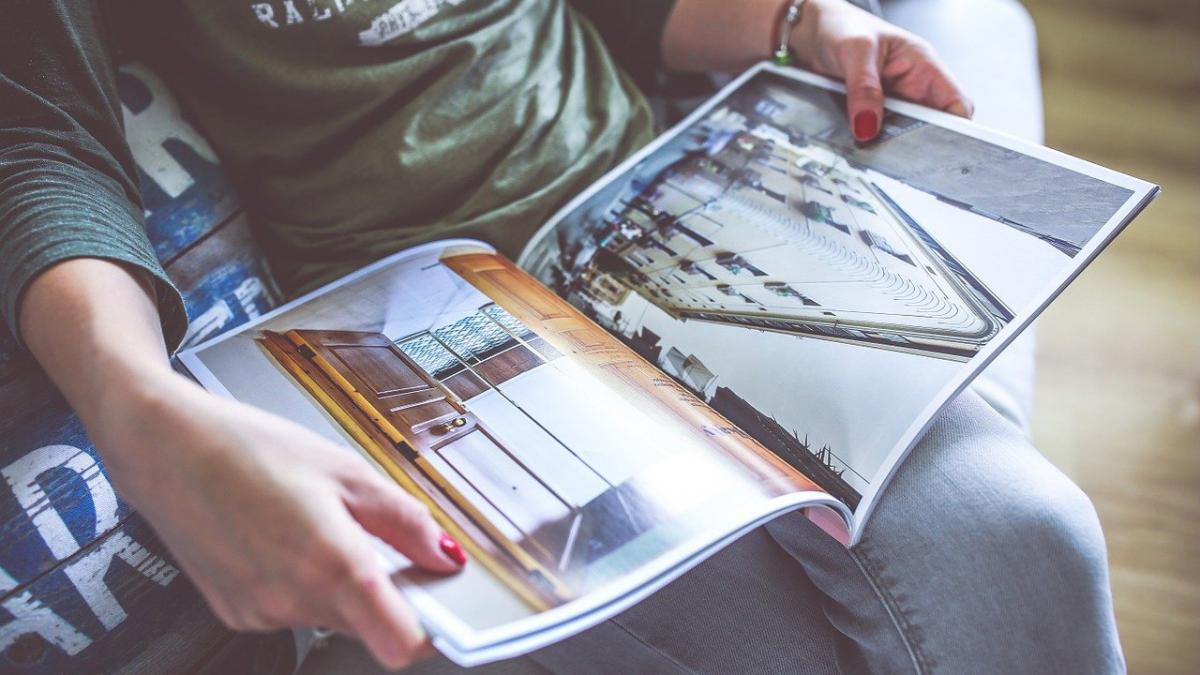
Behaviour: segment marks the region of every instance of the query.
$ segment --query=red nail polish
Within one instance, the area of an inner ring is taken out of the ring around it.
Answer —
[[[878,132],[878,119],[875,112],[868,110],[864,110],[856,114],[853,121],[853,132],[856,139],[862,141],[869,140],[875,137]]]
[[[467,562],[467,556],[460,543],[448,534],[443,532],[440,537],[439,542],[439,546],[442,552],[459,566],[464,566]]]

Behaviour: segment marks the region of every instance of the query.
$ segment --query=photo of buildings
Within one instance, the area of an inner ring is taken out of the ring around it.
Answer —
[[[610,214],[594,255],[569,288],[575,302],[587,302],[616,329],[615,313],[632,291],[677,319],[718,322],[962,360],[969,358],[1013,316],[1009,309],[882,190],[828,151],[816,146],[799,147],[759,127],[745,133],[746,120],[735,112],[725,110],[702,153],[691,154],[666,169]]]
[[[879,138],[866,145],[855,144],[845,123],[840,94],[761,71],[632,168],[572,208],[521,259],[531,273],[660,368],[782,456],[786,456],[852,507],[870,486],[887,453],[936,392],[1009,324],[1071,259],[1128,194],[1128,190],[889,111]],[[1050,181],[1071,191],[1070,203],[1056,189],[1029,198],[1029,181]]]

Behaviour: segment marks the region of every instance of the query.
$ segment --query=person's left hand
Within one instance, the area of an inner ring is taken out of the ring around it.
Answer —
[[[870,140],[878,134],[882,117],[884,93],[964,117],[970,117],[974,111],[972,103],[926,41],[842,0],[808,0],[790,41],[801,66],[845,81],[847,92],[847,112],[854,137],[860,141]]]

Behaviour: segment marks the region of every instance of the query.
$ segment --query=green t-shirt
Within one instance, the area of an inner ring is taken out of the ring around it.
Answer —
[[[592,28],[562,0],[368,0],[316,3],[191,1],[164,3],[146,47],[169,81],[184,83],[176,92],[212,142],[236,185],[285,288],[301,288],[327,280],[416,242],[447,236],[479,236],[513,256],[548,213],[650,137],[653,118],[632,83],[618,71]]]
[[[5,70],[21,56],[39,72],[0,78],[0,96],[23,95],[27,110],[9,117],[0,111],[0,187],[13,168],[5,154],[25,163],[24,175],[58,187],[66,180],[93,193],[82,201],[101,205],[82,215],[78,198],[32,200],[18,186],[0,193],[0,275],[7,317],[12,322],[18,293],[37,271],[68,256],[95,255],[137,264],[164,278],[141,234],[135,176],[114,117],[118,113],[104,31],[105,24],[115,27],[134,55],[160,72],[216,150],[239,191],[261,244],[284,288],[303,291],[407,246],[439,237],[480,237],[513,256],[551,212],[652,136],[652,115],[634,83],[613,62],[600,35],[581,13],[618,12],[639,17],[640,43],[630,51],[653,55],[671,0],[635,2],[542,0],[162,0],[116,3],[105,13],[87,3],[39,0],[43,4],[0,35],[13,40],[0,54]],[[13,155],[8,152],[39,107],[51,103],[47,125],[64,116],[77,123],[68,148]],[[161,309],[172,338],[178,338],[178,294],[171,289]],[[47,91],[46,72],[63,79]],[[16,35],[41,32],[42,40]],[[91,99],[90,108],[71,98]]]

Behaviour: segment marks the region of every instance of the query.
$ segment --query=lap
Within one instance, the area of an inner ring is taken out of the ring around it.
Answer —
[[[884,492],[860,543],[848,552],[817,539],[801,521],[776,521],[767,528],[828,599],[829,617],[848,642],[850,653],[877,672],[1112,672],[1120,668],[1121,658],[1113,620],[1103,539],[1094,510],[1080,490],[1032,447],[1023,432],[969,390],[950,404],[918,444]]]
[[[760,673],[901,672],[1112,671],[1120,668],[1101,534],[1090,504],[1074,485],[1040,456],[1017,427],[968,390],[944,411],[900,470],[879,504],[861,544],[848,552],[794,513],[755,531],[629,611],[581,635],[526,657],[489,666],[482,673]],[[356,659],[359,671],[369,666],[369,657],[343,643],[305,665],[307,673],[337,672]],[[411,671],[421,675],[458,672],[449,662],[437,658]],[[335,669],[317,667],[321,662],[337,664]]]
[[[1034,449],[1021,427],[969,390],[948,405],[910,455],[883,496],[860,544],[848,552],[798,514],[783,517],[755,532],[626,613],[592,631],[532,656],[530,666],[557,672],[831,673],[836,672],[1115,672],[1122,663],[1112,612],[1103,539],[1092,505],[1079,489]]]
[[[837,671],[833,629],[823,614],[823,597],[794,561],[763,529],[748,534],[695,569],[621,615],[579,635],[528,656],[472,669],[471,674],[502,675],[553,673],[587,674],[662,673],[828,673]],[[381,673],[364,650],[347,640],[335,639],[331,644],[310,654],[301,672],[306,675],[346,672]],[[405,670],[406,675],[445,675],[465,672],[441,656]]]
[[[747,536],[623,615],[576,637],[531,655],[471,671],[490,674],[620,672],[859,672],[868,668],[886,672],[1107,671],[1120,668],[1101,534],[1090,504],[1077,488],[1033,449],[1026,436],[1032,380],[1033,337],[1027,334],[987,369],[975,385],[946,409],[910,456],[881,500],[861,544],[848,552],[795,514]],[[884,16],[932,41],[977,103],[976,120],[1030,140],[1041,141],[1042,115],[1034,30],[1028,16],[1015,0],[885,0]],[[309,657],[304,672],[372,672],[369,656],[348,642],[337,642]],[[411,673],[425,675],[460,671],[443,658],[418,665]]]

